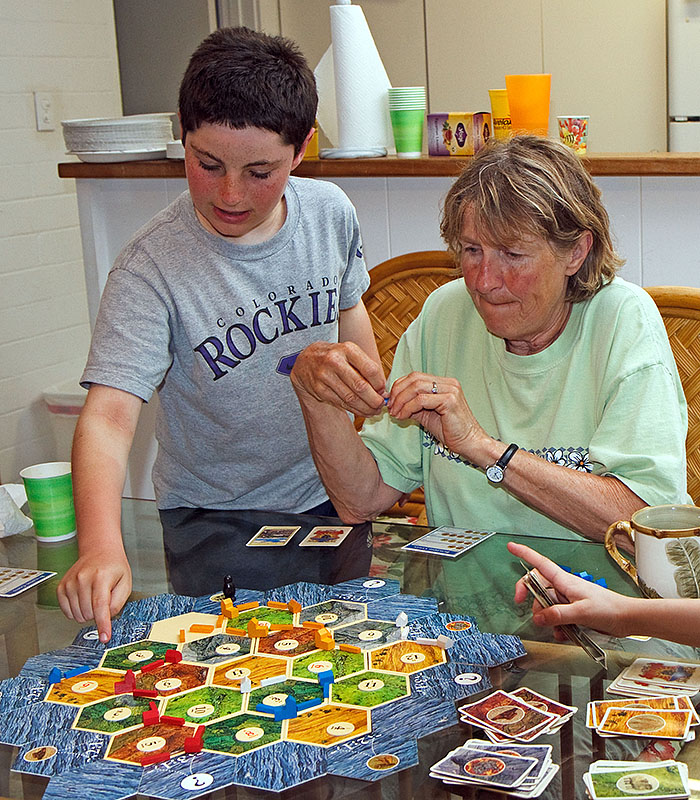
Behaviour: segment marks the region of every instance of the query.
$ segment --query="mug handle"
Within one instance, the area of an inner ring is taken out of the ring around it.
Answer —
[[[630,523],[629,521],[618,521],[609,526],[606,532],[604,542],[606,549],[615,562],[620,566],[622,570],[632,578],[637,585],[639,585],[636,567],[628,560],[621,555],[614,540],[615,534],[619,531],[625,533],[634,545],[634,538]]]

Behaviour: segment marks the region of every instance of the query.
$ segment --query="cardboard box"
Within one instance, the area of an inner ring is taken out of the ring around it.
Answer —
[[[428,130],[428,151],[430,156],[470,156],[478,152],[491,137],[492,127],[491,114],[487,112],[452,112],[428,114],[427,120]]]

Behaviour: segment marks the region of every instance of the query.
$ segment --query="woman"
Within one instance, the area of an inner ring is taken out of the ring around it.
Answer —
[[[462,272],[463,281],[453,281],[434,292],[399,344],[386,392],[382,372],[351,345],[313,344],[300,354],[292,374],[316,464],[334,505],[347,523],[375,517],[409,491],[424,483],[429,522],[481,529],[602,539],[608,525],[648,504],[687,501],[684,446],[687,424],[685,400],[663,325],[654,303],[643,290],[614,276],[621,261],[612,248],[608,219],[599,192],[575,153],[545,138],[526,136],[495,143],[480,152],[467,166],[446,197],[441,231]],[[347,410],[373,418],[356,437]]]
[[[533,621],[540,626],[558,626],[566,624],[579,624],[618,637],[634,635],[646,635],[700,648],[700,601],[696,599],[652,599],[624,596],[566,572],[546,557],[524,545],[511,542],[506,546],[512,554],[530,563],[556,592],[560,602],[544,610],[536,600],[533,604]],[[528,591],[522,579],[516,583],[515,602],[522,603],[528,596]],[[557,638],[565,638],[563,634],[557,634]]]

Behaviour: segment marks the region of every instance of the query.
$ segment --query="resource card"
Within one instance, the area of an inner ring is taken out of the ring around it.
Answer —
[[[261,527],[259,531],[247,542],[246,546],[253,547],[283,547],[289,542],[300,529],[301,526],[268,526]]]
[[[403,546],[401,550],[435,554],[452,558],[456,557],[477,545],[494,534],[494,532],[483,532],[448,526],[440,526],[421,537]]]
[[[352,530],[352,526],[318,526],[313,528],[305,538],[299,544],[300,547],[336,547],[340,545]]]
[[[6,567],[0,568],[0,597],[11,598],[35,586],[56,575],[56,572]]]

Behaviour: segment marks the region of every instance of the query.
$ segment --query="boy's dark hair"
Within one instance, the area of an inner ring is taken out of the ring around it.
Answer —
[[[183,143],[187,134],[205,123],[226,125],[237,130],[251,126],[269,130],[280,135],[286,144],[292,144],[297,155],[314,122],[318,100],[314,76],[299,48],[287,38],[259,33],[245,27],[217,29],[201,43],[191,57],[179,89],[179,105]]]

